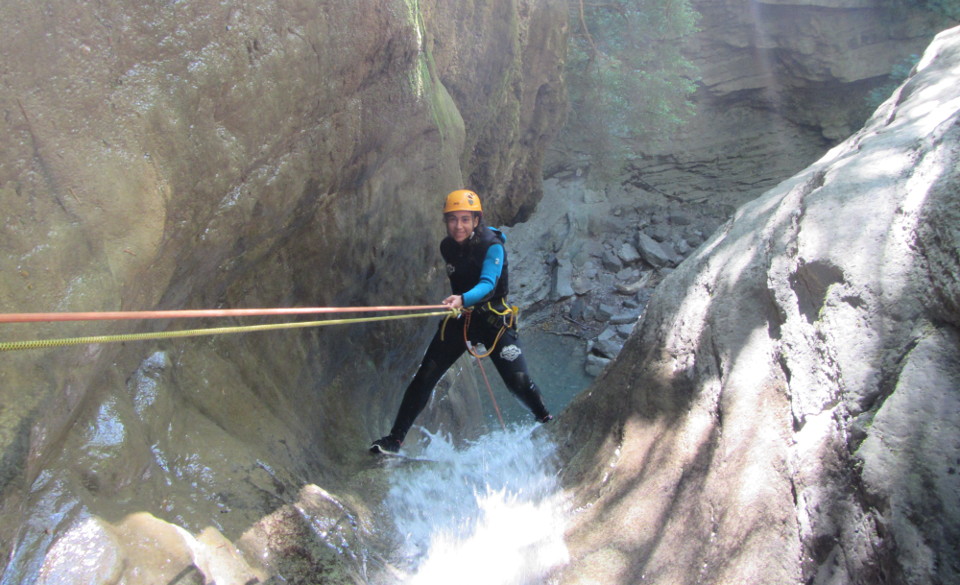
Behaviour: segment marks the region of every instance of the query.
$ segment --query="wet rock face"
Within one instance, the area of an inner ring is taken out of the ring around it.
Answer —
[[[738,205],[749,201],[816,160],[826,150],[856,131],[873,111],[866,99],[871,90],[885,84],[893,67],[922,52],[935,33],[955,24],[922,11],[906,10],[894,12],[873,1],[805,1],[706,0],[692,3],[702,16],[685,54],[700,68],[700,86],[694,98],[698,112],[675,138],[663,145],[638,145],[643,154],[631,163],[632,185],[694,204],[708,197],[714,202]],[[570,164],[568,160],[550,161],[550,169]]]
[[[447,2],[263,2],[239,5],[191,0],[157,5],[132,2],[13,4],[0,6],[0,126],[6,139],[0,154],[0,198],[6,218],[0,230],[0,305],[5,312],[431,303],[443,297],[437,242],[442,232],[437,209],[446,191],[466,185],[481,193],[495,223],[519,216],[538,199],[541,152],[564,116],[560,72],[565,37],[565,8],[559,2],[498,0],[453,7]],[[143,512],[196,533],[212,525],[232,543],[262,518],[291,503],[305,482],[329,485],[349,475],[361,446],[389,426],[405,376],[414,368],[431,323],[397,322],[340,329],[77,347],[4,356],[0,445],[0,553],[15,552],[4,579],[33,578],[56,539],[83,525],[108,540],[124,529],[125,514]],[[44,325],[4,328],[4,337],[24,339],[222,325],[196,321]]]
[[[960,445],[956,245],[960,124],[960,28],[941,33],[924,55],[914,75],[883,104],[865,127],[813,165],[742,208],[659,286],[633,336],[592,387],[559,418],[554,432],[566,446],[566,482],[578,492],[577,513],[567,539],[574,559],[559,582],[596,582],[947,583],[960,579],[956,558],[960,520],[958,505]]]

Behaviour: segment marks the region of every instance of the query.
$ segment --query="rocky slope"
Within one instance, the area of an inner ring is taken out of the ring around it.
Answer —
[[[566,452],[565,480],[576,495],[574,521],[566,539],[574,561],[559,576],[560,583],[958,583],[960,574],[955,552],[960,544],[960,475],[960,394],[957,222],[960,186],[960,28],[939,34],[910,78],[859,131],[809,167],[744,207],[659,286],[638,328],[614,362],[561,417],[555,433]]]
[[[63,1],[0,5],[0,123],[5,139],[0,155],[0,202],[5,210],[0,257],[0,306],[3,312],[284,306],[418,304],[442,299],[442,277],[437,271],[438,204],[447,191],[467,184],[489,196],[484,200],[496,222],[522,216],[539,195],[541,153],[564,116],[561,70],[566,18],[564,3],[544,0],[332,2],[284,0],[237,4],[198,0],[169,3]],[[305,575],[342,575],[356,558],[340,558],[331,542],[356,542],[364,505],[350,506],[363,445],[390,425],[402,380],[414,368],[427,327],[404,323],[160,342],[97,345],[4,354],[0,377],[0,552],[7,560],[2,582],[61,582],[69,574],[90,582],[246,582],[279,573],[294,582]],[[27,339],[221,325],[207,321],[3,326],[4,339]],[[247,566],[230,552],[242,546],[265,566]],[[310,516],[343,528],[318,532]],[[97,551],[78,565],[76,550]],[[149,554],[149,542],[166,543]]]

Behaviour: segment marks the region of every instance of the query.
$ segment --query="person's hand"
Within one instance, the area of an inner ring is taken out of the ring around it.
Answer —
[[[442,304],[446,306],[451,309],[459,309],[463,308],[462,296],[458,295],[451,295],[442,301]]]

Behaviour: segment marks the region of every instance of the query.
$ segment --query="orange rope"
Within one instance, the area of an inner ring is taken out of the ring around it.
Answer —
[[[509,324],[504,322],[494,340],[492,345],[486,353],[479,355],[474,352],[468,340],[468,332],[472,311],[465,311],[465,320],[463,329],[464,341],[470,354],[479,360],[481,358],[487,357],[491,355],[508,327],[512,326],[513,322],[512,317]]]
[[[289,315],[358,312],[401,311],[447,309],[446,305],[422,305],[418,306],[333,307],[254,308],[246,309],[215,309],[181,310],[83,312],[43,313],[0,313],[0,323],[50,322],[104,320],[152,319],[191,318],[245,316]]]
[[[470,354],[474,356],[477,364],[480,370],[497,416],[502,428],[505,430],[505,424],[487,376],[481,361],[480,357],[473,353],[470,342],[467,342],[467,347]]]

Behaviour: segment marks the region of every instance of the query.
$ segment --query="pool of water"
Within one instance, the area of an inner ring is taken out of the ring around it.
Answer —
[[[588,387],[593,379],[585,372],[586,342],[578,338],[552,333],[534,326],[521,329],[521,340],[531,376],[543,394],[544,402],[550,412],[556,414],[563,410],[575,396]],[[489,358],[481,362],[491,386],[498,407],[506,424],[530,422],[532,416],[527,409],[509,393]],[[490,428],[501,427],[492,403],[484,387],[480,392],[485,419]],[[480,367],[472,360],[472,369]]]

